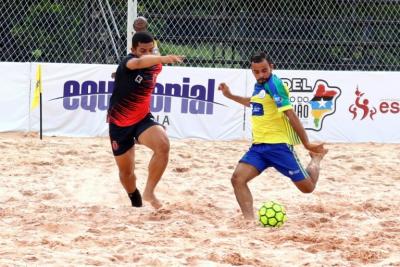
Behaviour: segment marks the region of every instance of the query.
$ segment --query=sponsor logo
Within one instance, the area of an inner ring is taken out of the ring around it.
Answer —
[[[377,112],[377,110],[375,107],[371,107],[369,104],[369,99],[365,98],[363,98],[364,94],[360,91],[359,90],[358,85],[357,88],[355,92],[356,98],[355,103],[349,106],[349,110],[353,115],[353,120],[357,117],[359,112],[357,111],[361,111],[361,116],[360,120],[361,120],[365,119],[369,114],[369,116],[372,121],[374,116]]]
[[[143,78],[141,75],[137,75],[135,79],[135,82],[140,84],[142,82]]]
[[[292,175],[294,175],[300,173],[300,170],[293,170],[295,171],[289,170],[289,174]]]
[[[150,107],[152,112],[159,112],[170,113],[173,105],[179,106],[178,103],[172,101],[174,98],[180,102],[180,112],[184,114],[201,114],[210,115],[214,113],[214,105],[218,105],[225,106],[214,101],[215,85],[215,79],[208,79],[206,85],[200,84],[191,84],[189,77],[184,77],[181,83],[156,83],[155,89],[151,98],[151,105]],[[71,111],[81,109],[94,112],[107,110],[109,106],[111,95],[114,89],[114,81],[85,81],[81,82],[74,80],[69,80],[64,83],[63,96],[52,99],[50,101],[62,99],[64,108]],[[142,78],[138,76],[135,80],[140,83]]]
[[[280,96],[276,95],[274,95],[273,98],[276,103],[279,104],[282,102],[282,98]]]
[[[64,109],[72,111],[74,110],[81,109],[86,110],[91,112],[102,111],[109,109],[108,108],[112,92],[114,88],[114,81],[98,81],[98,82],[89,80],[89,81],[80,82],[73,80],[69,80],[64,83],[63,96],[52,99],[50,101],[62,99]]]
[[[208,79],[207,86],[200,84],[190,84],[190,78],[184,77],[181,84],[175,83],[169,83],[163,84],[157,83],[152,96],[151,107],[151,112],[162,112],[167,113],[171,112],[173,98],[180,99],[180,112],[183,114],[205,114],[210,115],[214,113],[214,105],[218,105],[225,106],[222,104],[214,101],[215,85],[215,79]]]
[[[303,124],[305,129],[310,130],[319,131],[322,129],[324,120],[329,116],[335,113],[337,104],[337,100],[341,94],[341,89],[335,86],[329,85],[327,81],[320,79],[315,82],[313,87],[309,85],[309,80],[304,78],[294,78],[290,79],[286,78],[282,78],[282,80],[288,87],[291,94],[290,99],[289,99],[293,106],[295,112]]]
[[[264,112],[262,104],[258,103],[256,103],[252,102],[251,105],[252,111],[252,115],[255,116],[263,116],[264,114]]]
[[[368,118],[373,121],[378,113],[385,114],[398,114],[400,111],[400,100],[392,99],[382,99],[379,103],[378,108],[370,104],[370,100],[364,96],[366,94],[360,91],[357,85],[355,93],[355,99],[354,103],[349,106],[349,112],[353,115],[352,120],[358,119],[361,120]]]

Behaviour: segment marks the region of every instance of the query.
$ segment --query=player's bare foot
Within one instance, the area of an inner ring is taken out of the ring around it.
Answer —
[[[148,202],[156,209],[158,209],[162,207],[162,205],[160,201],[154,196],[154,194],[151,195],[149,194],[144,193],[142,199],[147,202]]]

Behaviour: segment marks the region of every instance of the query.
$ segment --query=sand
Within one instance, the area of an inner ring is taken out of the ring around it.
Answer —
[[[156,211],[149,205],[139,208],[132,208],[126,194],[119,182],[117,170],[107,138],[84,138],[46,137],[41,141],[34,133],[0,133],[0,266],[265,266],[400,266],[400,144],[326,144],[330,151],[322,163],[321,178],[313,194],[302,194],[288,179],[274,170],[268,170],[248,184],[253,193],[255,209],[264,201],[275,200],[283,204],[287,210],[288,220],[282,228],[264,228],[256,222],[250,223],[243,221],[229,180],[238,160],[250,145],[248,141],[215,142],[200,140],[171,140],[170,162],[156,192],[164,207]],[[136,164],[139,188],[143,189],[146,180],[147,166],[152,151],[137,145]],[[305,165],[309,159],[307,152],[298,146],[298,155]]]

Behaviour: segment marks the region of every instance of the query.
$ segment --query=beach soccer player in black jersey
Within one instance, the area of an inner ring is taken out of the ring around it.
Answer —
[[[131,53],[122,60],[117,69],[116,73],[114,89],[112,94],[108,111],[107,120],[109,124],[109,132],[112,149],[119,171],[120,180],[128,195],[131,201],[132,206],[137,207],[142,206],[142,197],[136,185],[135,164],[135,152],[134,148],[135,142],[145,145],[153,151],[153,155],[148,166],[148,177],[146,186],[143,192],[143,200],[148,201],[153,207],[157,208],[161,207],[161,203],[156,197],[154,192],[155,188],[166,168],[169,156],[169,141],[166,133],[163,127],[155,121],[150,111],[150,105],[151,95],[156,84],[156,77],[161,72],[162,64],[170,64],[182,62],[183,56],[170,55],[162,56],[153,54],[154,44],[154,37],[148,32],[136,32],[132,38],[132,44]]]
[[[148,23],[146,18],[142,16],[136,17],[133,23],[133,33],[148,31]],[[158,55],[160,55],[157,41],[155,39],[154,41],[154,45],[153,54]],[[115,79],[116,73],[117,72],[113,72],[111,75],[111,78]],[[154,36],[153,37],[154,39]]]

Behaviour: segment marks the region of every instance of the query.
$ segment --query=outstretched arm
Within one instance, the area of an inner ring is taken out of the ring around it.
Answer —
[[[133,58],[129,60],[126,64],[126,67],[131,70],[136,69],[142,69],[150,67],[159,64],[167,64],[180,63],[182,62],[184,57],[183,56],[171,55],[162,56],[158,55],[146,55],[139,58]]]
[[[230,89],[225,83],[221,83],[218,87],[218,91],[219,89],[223,94],[226,97],[247,107],[250,107],[250,97],[245,97],[234,95],[231,93]]]
[[[322,153],[326,151],[325,150],[323,146],[323,144],[314,144],[310,143],[306,132],[298,117],[293,110],[294,109],[291,109],[284,111],[285,114],[287,118],[288,118],[291,125],[299,137],[302,143],[306,149],[312,152],[318,153]]]

